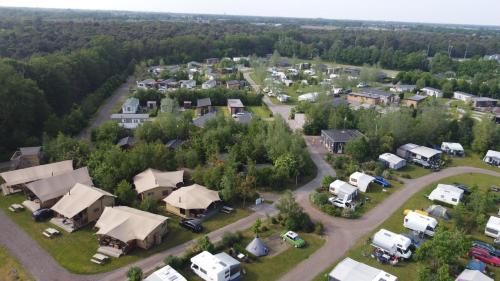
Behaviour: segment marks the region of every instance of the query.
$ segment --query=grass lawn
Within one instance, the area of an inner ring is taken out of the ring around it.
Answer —
[[[216,107],[217,112],[222,112],[225,118],[226,117],[230,117],[230,115],[227,107],[225,106],[214,106],[215,109]]]
[[[252,113],[257,116],[258,116],[264,120],[267,120],[273,117],[271,117],[272,112],[270,111],[266,105],[261,105],[263,106],[250,106],[246,107],[248,111]]]
[[[464,157],[453,157],[450,165],[448,166],[467,166],[474,167],[500,172],[500,168],[489,165],[488,165],[482,161],[484,155],[480,155],[471,151],[467,150],[466,151],[466,156]]]
[[[412,179],[424,176],[433,172],[429,169],[426,169],[419,166],[417,166],[413,164],[407,164],[404,168],[397,171],[395,173],[397,176],[402,177],[412,178]]]
[[[246,273],[241,280],[256,281],[272,281],[277,280],[281,276],[290,270],[302,261],[306,259],[323,245],[325,241],[321,236],[315,234],[299,232],[300,237],[304,239],[307,243],[306,247],[297,249],[297,248],[290,247],[276,256],[270,257],[262,257],[257,260],[250,263],[243,263],[243,267]],[[285,230],[280,225],[266,225],[268,226],[268,230],[258,235],[262,238],[266,238],[276,233],[280,233]],[[185,278],[189,280],[203,280],[197,276],[188,268],[185,268],[180,271]],[[245,246],[252,240],[254,235],[251,230],[245,230],[243,233],[243,240],[241,245]],[[222,250],[227,252],[227,248]]]
[[[25,281],[34,280],[30,275],[21,265],[17,260],[10,256],[6,249],[0,246],[0,280],[5,281]]]
[[[0,208],[14,221],[30,235],[43,248],[52,255],[57,262],[70,271],[74,273],[85,274],[91,274],[109,271],[123,266],[156,253],[170,248],[201,236],[203,234],[195,234],[182,228],[178,225],[179,219],[171,214],[168,225],[169,231],[163,243],[149,250],[135,250],[126,255],[119,258],[111,258],[110,262],[102,266],[91,263],[90,259],[96,252],[98,245],[98,241],[94,231],[90,225],[71,234],[61,230],[62,235],[53,239],[48,239],[42,235],[43,230],[49,227],[56,227],[48,222],[42,222],[36,223],[32,220],[30,212],[26,211],[18,213],[13,213],[7,210],[8,206],[14,203],[19,203],[24,200],[24,196],[20,194],[0,198]],[[218,214],[204,223],[205,233],[209,232],[236,221],[250,214],[250,210],[238,209],[230,215]]]
[[[371,253],[372,247],[365,241],[381,228],[384,228],[397,233],[408,232],[403,226],[403,220],[404,216],[403,211],[406,209],[416,209],[425,208],[433,203],[423,196],[430,193],[438,183],[452,183],[456,182],[471,186],[475,184],[482,190],[487,190],[489,186],[499,182],[500,178],[481,174],[462,174],[464,175],[455,176],[447,178],[429,185],[410,199],[398,210],[394,214],[381,224],[376,230],[359,240],[351,250],[349,250],[346,256],[393,274],[397,276],[400,281],[411,281],[415,280],[417,271],[419,267],[419,263],[415,261],[401,262],[395,267],[388,265],[382,265],[375,260],[365,255]],[[485,236],[480,229],[476,232],[472,233],[473,238],[485,241],[491,243],[492,239]],[[335,264],[315,278],[314,281],[322,281],[327,280],[326,275],[334,268]],[[494,268],[488,265],[488,268],[494,272],[496,276],[500,276],[500,268]],[[453,221],[446,222],[439,220],[438,226],[444,224],[448,226],[452,225]],[[448,207],[451,216],[453,219],[453,210]]]

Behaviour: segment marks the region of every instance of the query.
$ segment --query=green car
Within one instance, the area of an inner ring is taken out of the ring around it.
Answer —
[[[292,245],[296,248],[300,248],[305,246],[305,241],[298,236],[298,234],[292,231],[288,231],[281,234],[281,238],[285,241],[286,241]]]

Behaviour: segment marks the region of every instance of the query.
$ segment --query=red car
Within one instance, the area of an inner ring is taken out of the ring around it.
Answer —
[[[500,258],[490,255],[488,251],[484,249],[475,247],[474,247],[469,250],[469,256],[470,256],[483,262],[494,266],[500,266]]]

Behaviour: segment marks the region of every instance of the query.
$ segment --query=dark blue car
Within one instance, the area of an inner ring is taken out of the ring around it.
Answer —
[[[497,249],[493,246],[487,243],[480,241],[473,241],[472,245],[475,247],[483,249],[488,251],[490,255],[497,256],[495,257],[500,257],[500,250]]]
[[[374,179],[375,177],[374,183],[378,184],[386,188],[389,187],[390,187],[390,183],[382,177],[380,176],[375,176]]]

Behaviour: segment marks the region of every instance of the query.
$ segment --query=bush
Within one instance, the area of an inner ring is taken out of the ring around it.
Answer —
[[[328,195],[324,193],[312,193],[312,198],[313,202],[316,206],[320,207],[323,205],[328,204]]]
[[[165,256],[164,263],[166,265],[168,265],[175,269],[179,269],[179,268],[183,267],[184,263],[184,260],[181,258],[174,256],[170,255],[166,257]]]
[[[141,268],[137,267],[133,266],[135,267],[130,267],[126,274],[128,279],[128,281],[141,281],[143,276],[143,273]]]
[[[278,224],[278,221],[276,217],[271,217],[271,223],[275,225],[276,224]]]
[[[333,216],[340,216],[340,209],[330,204],[326,204],[321,206],[321,210],[327,214]]]
[[[228,248],[233,246],[234,244],[239,243],[241,242],[242,238],[242,234],[239,232],[234,233],[232,232],[225,232],[223,235],[221,242],[223,246]]]
[[[324,226],[322,222],[317,222],[315,225],[315,233],[319,235],[322,235],[324,232]]]
[[[354,211],[350,208],[344,208],[343,210],[342,208],[341,216],[345,218],[353,218],[354,216]]]
[[[411,179],[412,177],[412,176],[406,173],[404,174],[402,174],[401,177],[407,179]]]

